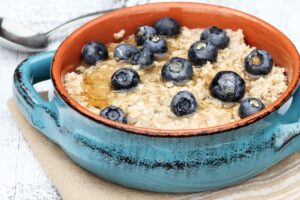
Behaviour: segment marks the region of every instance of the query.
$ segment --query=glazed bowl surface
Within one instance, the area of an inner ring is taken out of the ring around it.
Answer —
[[[86,24],[71,34],[61,45],[56,52],[47,52],[33,56],[22,62],[15,71],[13,93],[18,106],[28,121],[52,141],[59,145],[72,160],[82,167],[98,176],[108,180],[128,187],[151,191],[180,193],[185,192],[196,192],[226,187],[243,181],[258,174],[289,155],[300,150],[300,132],[299,111],[300,91],[297,87],[299,79],[299,55],[291,41],[273,26],[257,18],[238,11],[223,7],[194,3],[157,3],[122,9],[100,17]],[[236,122],[218,126],[201,129],[173,130],[166,130],[142,128],[110,121],[88,111],[69,96],[63,85],[63,81],[65,74],[75,69],[81,61],[80,56],[81,49],[84,44],[92,40],[99,40],[105,43],[116,42],[112,34],[124,29],[127,36],[135,32],[136,28],[142,25],[151,24],[156,20],[164,16],[172,17],[178,20],[181,24],[190,28],[203,28],[214,25],[235,30],[240,29],[244,31],[246,41],[249,45],[265,49],[272,54],[276,65],[285,67],[289,82],[288,89],[281,95],[279,99],[264,110],[252,116]],[[34,88],[33,84],[48,79],[52,79],[54,87],[49,94],[49,101],[45,101]]]

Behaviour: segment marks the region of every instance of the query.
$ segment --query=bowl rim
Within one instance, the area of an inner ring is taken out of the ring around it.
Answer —
[[[96,18],[83,25],[71,33],[61,44],[56,51],[52,62],[51,71],[51,78],[55,89],[59,95],[70,107],[86,117],[102,124],[108,127],[122,130],[130,133],[154,137],[178,137],[201,136],[222,133],[249,125],[256,121],[260,120],[274,111],[287,101],[297,87],[300,79],[299,66],[298,68],[298,73],[294,73],[288,87],[280,96],[277,100],[258,113],[237,121],[210,127],[190,129],[164,129],[140,127],[109,120],[93,113],[81,105],[74,99],[70,96],[64,87],[61,80],[61,76],[55,76],[55,74],[60,74],[57,67],[55,67],[58,59],[63,59],[60,55],[65,46],[74,38],[76,37],[76,33],[88,28],[97,21],[103,21],[119,13],[124,13],[145,7],[156,7],[161,5],[173,7],[179,7],[187,5],[202,6],[207,8],[220,9],[224,10],[227,12],[232,12],[249,19],[257,21],[275,32],[284,40],[289,43],[289,44],[298,58],[297,65],[300,66],[299,58],[299,54],[295,46],[287,36],[270,24],[254,16],[244,12],[234,9],[222,6],[202,3],[188,2],[162,2],[158,3],[153,3],[129,7],[114,11],[111,12]]]

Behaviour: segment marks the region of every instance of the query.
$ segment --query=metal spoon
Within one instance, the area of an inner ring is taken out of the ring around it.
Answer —
[[[107,9],[109,10],[104,10],[91,13],[75,18],[64,23],[45,33],[38,33],[30,28],[12,20],[0,17],[0,45],[13,50],[30,53],[45,51],[51,42],[50,38],[54,36],[57,33],[67,29],[76,25],[82,25],[83,23],[88,21],[91,17],[95,17],[102,14],[116,10],[117,9]]]

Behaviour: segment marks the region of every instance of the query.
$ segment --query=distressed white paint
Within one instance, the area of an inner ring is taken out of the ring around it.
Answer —
[[[13,199],[28,199],[32,200],[43,199],[60,199],[60,198],[52,184],[44,174],[26,142],[20,133],[19,130],[9,114],[7,106],[7,100],[11,97],[12,79],[13,72],[18,63],[27,57],[28,55],[7,50],[0,47],[0,125],[1,129],[0,138],[0,200]],[[45,31],[66,20],[86,13],[108,8],[121,6],[123,0],[91,0],[87,1],[73,0],[62,0],[58,1],[52,0],[45,1],[33,0],[19,1],[21,0],[0,0],[0,15],[6,17],[17,20],[25,24],[33,27],[39,31]],[[202,2],[223,5],[242,10],[257,16],[269,22],[285,33],[295,44],[300,49],[300,27],[298,21],[300,14],[298,10],[300,6],[300,1],[296,0],[263,0],[200,0],[196,2]],[[133,5],[138,2],[143,3],[147,1],[129,0],[126,5]],[[38,88],[45,88],[48,84],[41,84]]]

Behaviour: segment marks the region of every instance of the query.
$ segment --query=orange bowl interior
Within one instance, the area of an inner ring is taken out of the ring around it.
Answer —
[[[53,83],[58,92],[68,104],[90,118],[113,127],[119,128],[131,132],[139,134],[167,136],[186,136],[191,135],[215,133],[232,129],[255,121],[263,117],[277,108],[288,98],[297,86],[299,77],[299,56],[295,47],[289,39],[274,27],[267,23],[253,16],[231,9],[223,7],[196,3],[158,3],[154,4],[150,4],[118,10],[97,18],[86,24],[71,34],[62,44],[58,49],[55,55],[51,70]],[[198,129],[176,130],[167,130],[143,128],[111,121],[90,112],[74,101],[68,94],[63,85],[63,79],[66,73],[74,70],[81,61],[80,54],[82,48],[88,41],[97,40],[106,43],[117,42],[121,42],[113,37],[113,34],[118,32],[123,29],[126,31],[125,37],[134,33],[139,26],[144,25],[152,25],[158,19],[166,16],[174,18],[183,26],[190,28],[205,28],[213,25],[223,28],[227,28],[235,30],[242,29],[245,36],[246,44],[267,50],[273,57],[275,64],[286,68],[289,84],[288,89],[283,93],[279,99],[260,112],[247,118],[231,123],[219,126]]]

